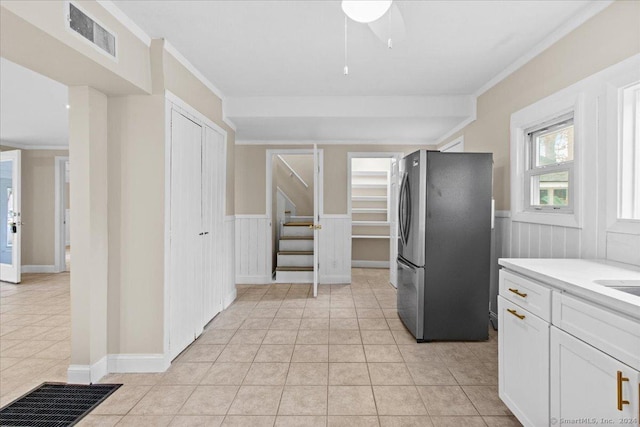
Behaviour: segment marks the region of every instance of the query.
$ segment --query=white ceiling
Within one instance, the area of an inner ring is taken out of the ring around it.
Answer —
[[[227,104],[234,104],[225,114],[237,125],[236,141],[241,142],[294,142],[302,139],[320,142],[385,142],[435,144],[454,129],[475,118],[475,109],[463,108],[447,114],[432,113],[398,115],[397,110],[402,104],[411,105],[418,96],[427,104],[439,103],[445,108],[456,95],[468,95],[470,99],[484,85],[593,2],[584,0],[526,1],[395,1],[405,22],[406,38],[390,49],[374,35],[368,25],[348,21],[348,76],[343,76],[344,56],[344,16],[339,1],[219,1],[115,0],[115,4],[152,38],[165,38],[227,97]],[[315,97],[323,100],[334,97],[333,105],[339,106],[343,98],[361,97],[365,106],[371,97],[394,97],[387,114],[371,114],[365,107],[359,113],[341,114],[340,109],[317,111],[316,115],[297,112],[305,108],[304,97]],[[269,104],[256,109],[254,99],[269,96]],[[273,115],[272,109],[288,111]]]
[[[237,125],[236,141],[267,143],[304,141],[354,143],[411,143],[434,144],[453,129],[475,117],[475,95],[478,90],[574,17],[589,10],[596,2],[587,0],[523,1],[396,1],[406,24],[406,39],[395,43],[392,51],[374,35],[367,25],[349,21],[349,75],[344,77],[344,18],[339,1],[328,0],[312,1],[227,1],[115,0],[115,4],[152,38],[165,38],[225,95],[225,115]],[[0,63],[1,104],[0,139],[18,146],[68,146],[67,87],[3,59]]]
[[[470,94],[475,91],[590,2],[582,0],[528,1],[396,1],[406,23],[407,37],[390,50],[375,37],[367,25],[349,21],[349,77],[343,76],[344,16],[338,1],[218,1],[119,0],[114,3],[153,38],[164,37],[227,96],[388,95]]]
[[[66,86],[0,57],[0,144],[23,148],[51,148],[58,147],[65,150],[68,146],[68,111],[66,107],[68,100],[68,90]]]

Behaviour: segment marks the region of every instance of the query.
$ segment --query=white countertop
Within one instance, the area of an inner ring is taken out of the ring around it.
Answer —
[[[596,283],[595,280],[640,280],[640,267],[603,260],[571,259],[538,259],[500,258],[498,264],[517,273],[548,284],[553,287],[595,302],[602,305],[640,320],[640,297],[630,294]]]

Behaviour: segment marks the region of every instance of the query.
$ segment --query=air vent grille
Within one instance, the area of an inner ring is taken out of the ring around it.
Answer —
[[[73,4],[69,3],[69,27],[89,41],[114,58],[116,57],[116,39],[115,35],[106,30],[106,29],[94,21],[94,20]]]

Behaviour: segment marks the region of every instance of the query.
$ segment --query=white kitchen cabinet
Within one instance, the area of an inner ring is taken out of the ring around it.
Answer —
[[[639,424],[640,410],[639,394],[640,373],[632,368],[582,341],[553,326],[550,335],[550,406],[551,424],[636,426]]]
[[[505,268],[500,271],[499,311],[499,396],[524,426],[547,427],[566,425],[588,426],[593,425],[640,426],[640,305],[637,297],[603,286],[598,282],[640,281],[640,271],[628,269],[621,265],[594,260],[514,259],[502,259],[498,262]]]
[[[501,398],[522,424],[526,426],[537,427],[547,425],[549,418],[549,323],[499,295],[498,302],[500,332],[498,336],[499,352],[499,394]]]

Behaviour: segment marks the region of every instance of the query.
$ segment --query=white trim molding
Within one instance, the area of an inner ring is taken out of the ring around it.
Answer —
[[[397,139],[389,140],[249,140],[237,139],[234,145],[245,145],[290,146],[298,146],[302,147],[315,144],[319,146],[350,145],[367,145],[374,146],[378,145],[393,146],[416,146],[416,149],[422,148],[431,149],[436,149],[436,141],[432,140],[401,140]]]
[[[1,140],[0,145],[7,147],[19,149],[24,150],[51,150],[68,151],[70,146],[66,145],[39,145],[22,143],[9,141],[5,140]]]
[[[65,165],[69,160],[69,156],[56,156],[54,159],[54,171],[55,175],[54,179],[55,185],[55,210],[54,215],[55,219],[54,234],[54,272],[62,272],[66,270],[66,253],[65,249],[68,244],[66,241],[66,233],[64,196],[66,184],[65,178],[66,172]]]
[[[462,135],[458,137],[439,147],[440,152],[445,152],[450,150],[454,147],[459,146],[464,152],[464,136]]]
[[[164,354],[111,354],[107,356],[107,367],[109,373],[148,373],[163,372],[167,370],[170,364]]]
[[[108,373],[107,364],[107,357],[106,355],[92,365],[69,365],[67,372],[67,382],[71,384],[92,384],[97,382]]]
[[[105,9],[118,21],[144,44],[149,47],[151,43],[151,39],[149,35],[143,30],[130,18],[119,8],[110,0],[97,0],[97,3],[101,5]]]
[[[515,72],[544,51],[591,18],[599,13],[613,3],[615,0],[602,0],[593,2],[575,14],[568,20],[558,27],[559,28],[547,36],[527,52],[509,65],[479,88],[475,93],[476,98],[480,96],[499,83]]]
[[[21,272],[24,273],[57,273],[59,272],[56,267],[55,265],[22,265],[21,268]]]
[[[353,268],[390,268],[390,262],[388,261],[383,261],[361,260],[352,260],[351,264]]]
[[[578,228],[582,228],[582,206],[584,202],[582,186],[582,160],[584,153],[588,150],[596,150],[589,142],[584,116],[585,92],[574,85],[526,107],[512,114],[510,128],[511,135],[510,139],[511,165],[511,187],[512,217],[513,221]],[[573,192],[573,211],[569,213],[557,213],[530,211],[526,210],[525,198],[527,193],[525,190],[527,149],[527,130],[533,127],[565,115],[573,112],[574,126],[574,165],[572,178]]]
[[[166,39],[164,39],[164,49],[169,53],[200,81],[210,90],[223,101],[225,101],[225,96],[222,91],[209,80],[187,59]]]

